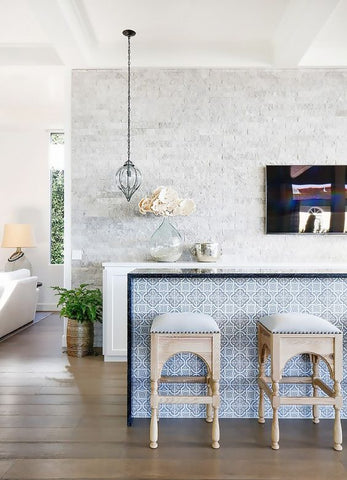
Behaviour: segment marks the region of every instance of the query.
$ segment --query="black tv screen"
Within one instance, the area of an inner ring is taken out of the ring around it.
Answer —
[[[266,197],[267,203],[266,232],[271,234],[288,233],[313,234],[342,234],[347,232],[346,217],[346,200],[347,166],[310,166],[306,165],[280,166],[266,166]]]

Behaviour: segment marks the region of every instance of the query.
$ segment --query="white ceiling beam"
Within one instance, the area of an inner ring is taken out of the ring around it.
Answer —
[[[95,38],[84,10],[81,9],[81,4],[79,0],[30,0],[30,5],[53,46],[64,64],[71,67],[89,64],[96,46]]]
[[[273,65],[280,67],[297,67],[314,40],[329,18],[341,0],[290,0],[274,36],[273,47]]]
[[[62,61],[52,46],[48,45],[38,45],[34,44],[30,45],[26,44],[25,45],[19,44],[8,44],[4,45],[0,45],[0,66],[12,65],[10,66],[21,65],[25,66],[34,65],[62,65]]]

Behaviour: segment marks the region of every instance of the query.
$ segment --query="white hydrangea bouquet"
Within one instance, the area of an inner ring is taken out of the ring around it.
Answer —
[[[144,215],[148,213],[152,213],[158,216],[187,216],[194,212],[196,207],[194,201],[190,199],[181,199],[178,194],[173,188],[165,186],[159,186],[150,196],[142,198],[139,204],[139,212]]]

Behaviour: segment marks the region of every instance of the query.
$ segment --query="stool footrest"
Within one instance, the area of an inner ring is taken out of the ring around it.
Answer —
[[[158,399],[159,403],[172,404],[212,404],[212,397],[210,396],[158,396]]]
[[[319,378],[315,378],[313,381],[313,385],[314,385],[320,388],[325,393],[330,397],[335,397],[335,394],[333,390],[320,379]]]
[[[282,377],[282,379],[280,379],[278,383],[283,384],[287,383],[290,384],[312,384],[312,378],[311,376],[307,377],[299,377],[292,376],[290,377]],[[271,377],[263,377],[263,380],[267,383],[272,383],[272,381]]]
[[[277,396],[278,401],[280,405],[308,405],[306,404],[315,405],[336,405],[336,399],[331,389],[324,384],[321,380],[317,386],[320,386],[324,392],[323,385],[333,394],[328,397],[311,397],[306,396],[298,397],[289,397]],[[270,400],[274,397],[272,390],[263,379],[259,378],[258,381],[259,387],[263,388]],[[315,379],[315,383],[317,384],[319,379]]]
[[[334,405],[336,402],[335,398],[325,397],[282,397],[281,395],[280,400],[280,404],[283,405],[309,405],[307,404],[316,405]]]
[[[159,383],[207,383],[207,377],[205,376],[200,377],[198,376],[163,376],[159,378]]]
[[[258,383],[259,387],[261,387],[265,392],[269,398],[270,400],[271,398],[273,393],[272,391],[266,382],[263,378],[258,378]]]
[[[333,390],[323,381],[319,378],[312,379],[312,377],[284,377],[277,383],[284,384],[311,384],[318,387],[326,394],[330,397],[334,398],[335,394]],[[271,391],[269,386],[267,384],[272,382],[271,377],[264,377],[258,379],[258,383],[261,382],[262,386],[267,392]]]

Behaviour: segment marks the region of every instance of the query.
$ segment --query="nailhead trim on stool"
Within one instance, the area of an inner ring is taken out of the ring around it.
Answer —
[[[219,448],[219,426],[218,413],[220,398],[219,389],[220,367],[220,336],[219,327],[211,316],[198,313],[175,312],[161,315],[154,318],[151,329],[151,413],[150,436],[150,448],[158,448],[158,412],[160,403],[183,404],[206,404],[206,422],[212,422],[212,448]],[[205,362],[207,369],[207,377],[161,377],[161,371],[166,361],[174,355],[182,352],[189,352],[197,355]],[[159,395],[158,384],[162,382],[187,383],[205,383],[207,387],[207,395],[193,396]]]
[[[312,405],[313,423],[319,423],[319,405],[332,405],[335,410],[334,433],[334,450],[342,451],[342,433],[340,417],[340,412],[342,405],[341,383],[343,374],[342,332],[329,322],[313,315],[297,313],[281,313],[258,319],[258,356],[259,368],[258,383],[260,391],[258,422],[264,424],[264,392],[268,396],[273,409],[272,432],[272,448],[276,450],[279,446],[279,433],[278,410],[281,405]],[[290,358],[302,353],[309,353],[312,361],[313,369],[312,377],[282,377],[283,368]],[[279,389],[279,383],[302,384],[311,384],[313,388],[313,397],[290,397],[280,396]],[[319,362],[320,358],[327,364],[334,385],[331,389],[319,376]],[[265,377],[265,363],[269,355],[271,355],[271,377]],[[319,396],[319,389],[324,392],[326,396]],[[268,385],[272,383],[272,388]]]

